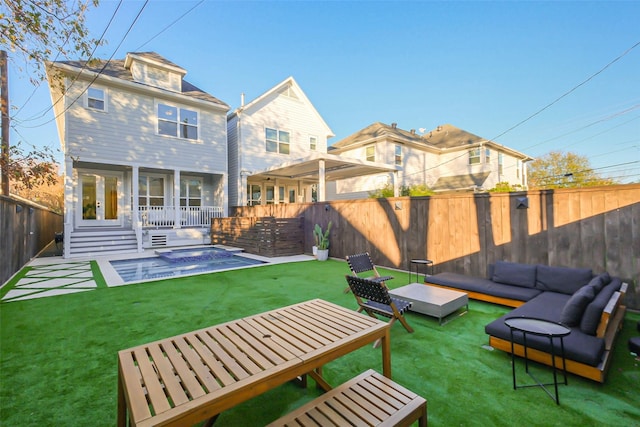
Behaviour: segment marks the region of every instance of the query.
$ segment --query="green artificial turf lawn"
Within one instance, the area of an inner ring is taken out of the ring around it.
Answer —
[[[119,350],[230,320],[315,298],[321,298],[355,310],[356,304],[352,294],[345,294],[347,265],[343,262],[331,260],[323,263],[315,261],[268,266],[108,288],[99,276],[98,290],[74,294],[0,304],[0,424],[8,426],[113,426],[116,420],[117,354]],[[628,353],[627,340],[638,333],[635,326],[640,314],[627,314],[623,330],[616,343],[613,363],[606,383],[602,384],[569,375],[569,386],[560,386],[560,407],[555,404],[539,387],[513,391],[509,354],[485,349],[488,342],[483,326],[511,309],[471,300],[469,313],[441,327],[435,318],[410,313],[406,316],[416,332],[409,335],[398,322],[392,327],[392,379],[428,399],[429,426],[552,425],[565,426],[640,425],[640,409],[638,391],[640,364]],[[261,426],[273,420],[319,395],[314,386],[303,389],[287,383],[219,415],[217,426]],[[367,346],[328,364],[324,370],[327,380],[336,386],[369,368],[382,371],[380,350]],[[381,273],[396,276],[388,285],[393,288],[407,284],[408,274],[381,269]],[[551,379],[551,368],[535,365],[539,377]],[[519,371],[518,379],[525,382],[526,376]]]

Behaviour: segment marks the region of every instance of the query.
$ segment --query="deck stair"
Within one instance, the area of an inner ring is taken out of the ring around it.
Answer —
[[[137,252],[138,247],[135,231],[128,229],[115,228],[111,229],[100,229],[76,230],[70,233],[70,257],[101,255],[116,253],[124,253]]]

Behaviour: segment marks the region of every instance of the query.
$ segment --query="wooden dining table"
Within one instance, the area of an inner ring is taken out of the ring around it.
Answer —
[[[284,383],[310,375],[327,392],[331,387],[322,375],[322,367],[329,362],[371,343],[380,342],[383,375],[391,379],[390,327],[388,323],[320,299],[315,299],[123,350],[118,352],[118,426],[177,426],[193,425],[204,420],[214,419],[218,414]]]

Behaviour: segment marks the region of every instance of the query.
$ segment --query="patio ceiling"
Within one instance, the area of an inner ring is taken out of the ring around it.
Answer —
[[[381,163],[364,161],[357,159],[351,159],[329,154],[320,155],[307,157],[255,172],[249,176],[256,179],[281,178],[318,181],[321,165],[321,161],[324,161],[325,176],[325,181],[334,181],[342,179],[386,172],[393,172],[397,170],[397,167]]]

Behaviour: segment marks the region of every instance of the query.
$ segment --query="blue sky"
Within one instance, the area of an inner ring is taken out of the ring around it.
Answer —
[[[380,2],[170,1],[152,0],[147,4],[129,35],[122,41],[144,1],[124,1],[106,34],[107,44],[99,48],[96,57],[122,59],[129,51],[154,51],[189,71],[185,79],[236,108],[245,92],[247,103],[291,75],[295,78],[334,133],[330,145],[375,122],[398,123],[399,128],[432,130],[445,122],[536,157],[553,150],[569,151],[588,157],[595,172],[627,182],[640,182],[640,1],[575,2],[427,2]],[[25,101],[35,91],[25,74],[10,66],[10,92],[13,106],[23,107],[13,122],[12,142],[60,147],[51,110],[42,118],[30,120],[52,104],[46,85],[41,85],[29,101]],[[98,8],[89,13],[88,26],[97,39],[118,7],[118,1],[102,0]],[[193,10],[165,31],[161,31],[194,6]]]

